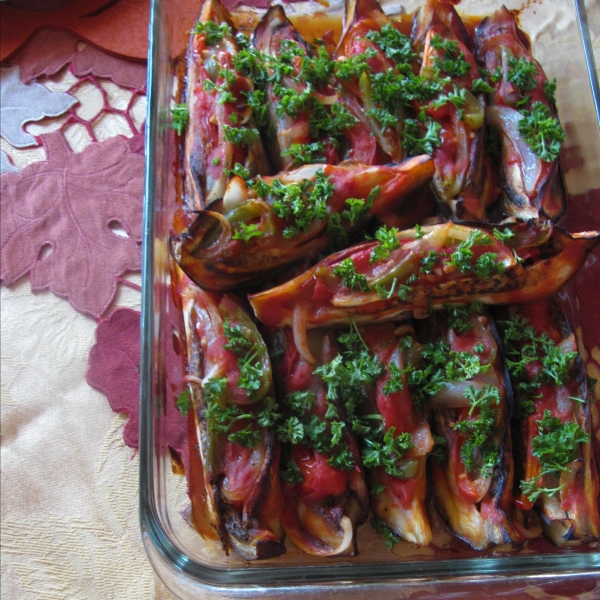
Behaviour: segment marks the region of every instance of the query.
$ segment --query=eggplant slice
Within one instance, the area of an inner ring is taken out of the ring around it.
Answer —
[[[281,357],[275,365],[275,375],[278,380],[283,418],[277,434],[282,443],[282,484],[285,501],[282,523],[288,538],[305,553],[317,556],[355,556],[358,552],[356,538],[358,526],[365,522],[369,509],[369,500],[365,478],[356,441],[349,426],[345,423],[344,412],[340,399],[329,397],[324,381],[302,357],[296,348],[291,329],[273,331],[271,338],[272,346],[279,349]],[[335,340],[331,333],[319,331],[311,334],[309,343],[320,350],[319,363],[325,364],[337,355]]]
[[[576,338],[557,301],[550,297],[537,302],[509,308],[509,319],[502,321],[507,360],[517,395],[517,408],[514,428],[518,451],[520,485],[517,505],[526,508],[535,507],[541,517],[544,534],[557,546],[574,545],[597,540],[600,536],[600,516],[599,512],[600,490],[598,469],[592,441],[593,434],[590,413],[590,395],[585,368],[577,349]]]
[[[494,91],[490,95],[490,105],[486,110],[486,121],[501,133],[503,179],[502,186],[502,207],[508,220],[526,220],[534,218],[547,218],[556,221],[563,215],[566,205],[566,195],[558,161],[558,154],[564,133],[559,125],[551,85],[538,62],[532,57],[529,39],[518,27],[514,15],[504,7],[484,19],[476,29],[475,38],[478,59],[488,72]],[[522,120],[536,113],[543,117],[546,129],[551,120],[555,121],[553,143],[545,138],[541,149],[534,150],[524,138],[522,131]],[[544,153],[552,143],[558,144],[552,151]],[[529,75],[522,75],[521,70],[530,71]]]
[[[248,103],[248,94],[255,90],[251,79],[240,74],[234,67],[234,61],[238,51],[235,28],[228,12],[219,0],[205,0],[200,12],[199,20],[190,37],[185,94],[189,118],[184,145],[184,198],[187,211],[197,211],[224,194],[231,170],[238,164],[249,170],[251,176],[269,173],[270,169],[256,126],[252,109]],[[245,134],[245,141],[240,143],[238,138]]]
[[[519,224],[504,230],[513,236],[504,242],[498,241],[490,231],[450,223],[397,232],[394,240],[386,239],[386,245],[379,242],[367,242],[331,255],[301,275],[279,286],[248,296],[258,320],[272,326],[293,325],[297,340],[302,339],[307,328],[346,325],[352,317],[359,324],[426,316],[432,311],[452,303],[467,303],[477,300],[489,305],[526,302],[555,293],[583,264],[587,252],[600,241],[598,231],[570,235],[557,227],[538,228],[535,224]]]
[[[200,454],[201,472],[189,474],[200,494],[191,494],[192,501],[201,502],[203,506],[193,506],[192,513],[195,519],[207,519],[195,525],[199,532],[210,537],[218,535],[227,554],[232,549],[245,560],[262,560],[285,554],[284,534],[280,521],[282,507],[279,477],[279,451],[273,427],[263,426],[274,410],[269,359],[266,347],[253,323],[233,299],[203,291],[186,278],[182,272],[174,267],[180,306],[184,326],[188,368],[187,379],[198,446],[189,450]],[[244,388],[240,362],[248,357],[236,353],[235,334],[246,341],[250,348],[240,347],[243,353],[251,352],[255,370],[263,371],[253,379],[255,384]],[[253,396],[249,402],[246,398],[247,394]]]
[[[393,221],[395,212],[412,192],[428,182],[433,173],[433,164],[429,156],[424,155],[410,159],[399,165],[383,166],[366,166],[349,163],[337,165],[308,165],[276,177],[264,177],[251,190],[241,178],[235,177],[230,181],[223,199],[213,203],[199,214],[187,233],[172,242],[172,253],[183,270],[202,287],[215,290],[225,290],[247,286],[273,275],[289,264],[313,258],[335,240],[333,233],[347,237],[357,233],[371,217]],[[351,214],[352,205],[359,210]]]

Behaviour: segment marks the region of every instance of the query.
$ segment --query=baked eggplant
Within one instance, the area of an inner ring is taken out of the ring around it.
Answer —
[[[250,187],[238,176],[230,180],[222,200],[212,203],[208,210],[200,212],[190,229],[172,244],[173,253],[181,268],[198,284],[208,289],[225,290],[255,284],[292,263],[313,258],[331,243],[347,242],[347,237],[358,232],[371,217],[394,221],[394,212],[411,192],[428,182],[433,173],[433,163],[427,155],[410,159],[399,165],[371,167],[347,163],[337,165],[308,165],[287,173],[255,180]]]
[[[282,418],[277,429],[278,437],[282,444],[282,484],[285,501],[282,517],[282,524],[289,539],[304,552],[318,556],[357,555],[356,535],[357,527],[365,522],[369,509],[369,498],[359,451],[351,429],[346,423],[344,409],[339,398],[331,395],[321,376],[302,357],[296,348],[291,329],[275,330],[271,338],[273,346],[281,357],[275,364],[275,375],[279,382]],[[308,339],[317,354],[321,365],[328,363],[337,356],[337,348],[333,334],[315,330]]]
[[[565,133],[558,121],[554,97],[555,82],[548,81],[541,66],[532,56],[529,39],[518,27],[514,15],[504,7],[484,19],[476,29],[475,38],[478,59],[487,71],[493,92],[489,94],[490,104],[486,110],[486,121],[498,129],[501,135],[503,182],[503,210],[508,219],[526,220],[539,217],[558,220],[565,210],[566,196],[558,161],[558,156]]]
[[[432,428],[441,440],[440,457],[432,462],[432,489],[436,506],[454,534],[479,550],[494,546],[517,546],[527,539],[538,536],[542,531],[536,515],[516,508],[513,503],[514,469],[510,423],[512,392],[496,329],[488,314],[478,304],[457,306],[432,318],[430,331],[433,341],[422,349],[420,367],[409,375],[415,395],[426,398],[432,417]]]
[[[508,319],[502,323],[507,362],[517,397],[515,429],[520,465],[520,494],[517,500],[517,506],[527,509],[535,506],[541,516],[544,533],[557,546],[571,545],[597,540],[600,536],[600,516],[599,512],[600,490],[598,468],[593,445],[590,412],[591,395],[584,366],[577,349],[576,339],[557,301],[547,298],[537,302],[510,308]]]
[[[342,98],[346,100],[354,114],[358,116],[363,124],[372,134],[382,150],[394,162],[399,162],[407,155],[402,147],[402,131],[404,126],[405,112],[411,101],[406,97],[401,102],[397,102],[398,98],[384,96],[378,92],[385,83],[386,77],[398,80],[403,76],[397,67],[397,60],[417,59],[410,49],[410,38],[402,35],[395,25],[385,14],[376,0],[347,0],[343,34],[335,53],[336,66],[336,76],[342,87]],[[381,41],[382,29],[384,34],[396,38],[397,52],[389,56],[377,41]]]
[[[252,79],[241,74],[235,66],[238,47],[235,37],[236,33],[230,15],[219,0],[205,0],[201,9],[199,19],[191,32],[187,67],[185,97],[189,117],[184,144],[184,198],[187,211],[197,211],[224,194],[231,170],[240,165],[252,175],[269,173],[270,169],[255,122],[249,99],[255,90]]]
[[[397,327],[392,322],[380,325],[368,326],[360,329],[360,334],[370,353],[385,369],[370,390],[355,422],[362,448],[363,464],[367,470],[373,512],[394,534],[408,541],[424,546],[431,542],[432,533],[425,502],[427,487],[426,457],[435,445],[422,405],[418,406],[413,402],[405,375],[418,363],[420,356],[420,345],[414,338],[412,327],[406,324]]]
[[[176,289],[184,327],[188,372],[186,378],[198,445],[190,450],[199,453],[202,473],[191,473],[202,493],[192,496],[192,500],[200,498],[204,506],[192,508],[194,518],[207,520],[196,524],[197,530],[217,533],[227,554],[232,549],[245,560],[269,559],[287,551],[283,543],[284,533],[280,523],[281,505],[281,492],[279,480],[279,451],[273,426],[277,407],[273,399],[271,364],[265,344],[252,321],[230,296],[212,294],[197,287],[178,270],[175,274],[177,285]]]
[[[535,224],[519,224],[502,232],[494,230],[497,239],[492,232],[448,222],[444,224],[403,231],[380,229],[376,235],[378,241],[366,242],[331,255],[301,275],[279,286],[248,296],[258,320],[273,326],[293,325],[298,346],[307,347],[301,341],[307,328],[347,324],[351,317],[359,324],[424,316],[448,303],[467,303],[478,299],[487,305],[525,302],[549,295],[558,290],[580,267],[588,250],[600,241],[598,231],[571,235],[552,225],[540,230]]]
[[[432,185],[441,207],[441,211],[455,220],[469,220],[486,222],[489,208],[499,197],[496,180],[484,142],[485,97],[481,90],[487,86],[479,77],[479,70],[472,53],[472,40],[452,3],[442,0],[428,0],[415,16],[412,34],[415,48],[421,57],[420,73],[425,79],[439,82],[442,91],[426,103],[415,102],[420,115],[431,117],[439,126],[440,143],[431,153],[437,170]]]

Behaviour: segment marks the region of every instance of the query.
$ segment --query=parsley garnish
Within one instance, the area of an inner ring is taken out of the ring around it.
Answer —
[[[191,33],[197,35],[202,33],[205,37],[205,42],[207,46],[213,46],[222,40],[223,37],[232,35],[232,29],[225,23],[218,25],[212,21],[200,22],[199,20],[194,26]]]
[[[389,229],[384,225],[378,229],[375,234],[375,237],[380,243],[372,249],[370,257],[370,263],[389,258],[390,252],[400,247],[397,237],[399,230],[393,226]]]
[[[498,240],[504,243],[505,242],[510,239],[514,237],[515,234],[509,228],[505,228],[502,232],[496,228],[494,228],[493,231],[493,236]]]
[[[335,189],[329,177],[325,175],[324,171],[320,170],[316,173],[314,182],[306,179],[297,183],[283,184],[279,179],[275,179],[270,187],[261,179],[262,186],[255,180],[254,186],[259,196],[264,198],[268,195],[273,198],[273,210],[276,215],[285,220],[289,225],[283,230],[283,236],[287,239],[294,237],[309,228],[315,219],[328,219],[327,202],[334,193]],[[263,185],[265,190],[258,191]]]
[[[326,161],[324,154],[325,151],[324,144],[320,142],[315,142],[308,144],[294,143],[290,145],[289,149],[283,152],[282,151],[282,156],[289,156],[293,158],[293,164],[297,166],[301,166],[306,164],[325,163]]]
[[[460,272],[464,274],[470,272],[472,268],[472,259],[474,255],[472,250],[473,246],[489,245],[493,243],[492,239],[488,235],[477,229],[478,230],[471,231],[467,240],[462,241],[457,248],[450,256],[451,263],[457,267]]]
[[[488,279],[497,274],[502,274],[505,269],[504,263],[498,261],[498,253],[486,252],[479,256],[476,261],[473,270],[478,277],[482,279]]]
[[[352,291],[356,291],[358,289],[363,292],[369,292],[371,288],[364,274],[357,273],[355,265],[351,258],[349,256],[336,266],[333,270],[333,274],[342,278],[343,284]]]
[[[589,435],[576,423],[572,422],[562,423],[560,419],[552,416],[550,410],[545,410],[542,420],[535,421],[539,429],[539,434],[532,439],[532,455],[536,457],[540,464],[540,472],[534,480],[526,480],[521,482],[521,489],[531,502],[535,502],[542,493],[552,496],[562,489],[562,485],[552,488],[541,487],[542,479],[547,475],[555,477],[560,477],[561,472],[568,470],[568,464],[578,457],[579,443],[589,443]]]
[[[472,88],[472,93],[494,93],[494,88],[487,83],[484,79],[478,78],[473,81]]]
[[[540,102],[534,102],[531,111],[522,111],[523,118],[519,121],[518,126],[519,132],[534,152],[545,162],[551,162],[557,158],[560,152],[565,136],[565,132],[558,120],[552,117],[549,108]]]
[[[480,313],[483,307],[482,303],[478,301],[475,301],[468,305],[457,305],[445,307],[447,316],[448,327],[460,333],[464,333],[468,331],[472,328],[472,323],[469,318],[471,315]]]
[[[493,385],[489,385],[477,391],[472,385],[465,390],[465,398],[470,401],[469,418],[458,422],[454,425],[454,429],[467,437],[467,439],[461,448],[461,459],[467,470],[480,472],[482,477],[490,477],[500,458],[499,449],[493,439],[497,432],[495,422],[498,410],[492,408],[492,405],[498,406],[501,400],[498,388]],[[477,409],[477,414],[475,418],[471,418]]]
[[[534,90],[537,85],[536,77],[538,73],[535,63],[523,57],[518,59],[511,57],[508,60],[508,65],[507,80],[524,92],[529,92]]]
[[[282,481],[294,484],[302,483],[303,479],[301,472],[298,466],[293,460],[288,461],[286,469],[280,471],[280,476]]]
[[[464,77],[470,73],[471,65],[466,59],[464,53],[460,50],[459,43],[454,40],[444,40],[439,34],[435,34],[431,39],[431,44],[433,48],[439,51],[443,51],[443,58],[434,57],[434,65],[437,70],[446,72],[450,77],[457,78]]]
[[[174,108],[171,109],[172,119],[172,128],[176,131],[178,135],[181,135],[189,119],[189,113],[186,103],[176,104]]]
[[[225,124],[223,126],[225,139],[232,142],[235,146],[248,146],[255,142],[259,137],[259,133],[257,129],[244,127],[231,127]]]
[[[422,258],[420,264],[421,264],[420,271],[427,274],[431,274],[433,272],[435,265],[439,262],[440,256],[436,251],[430,251],[427,255]]]
[[[388,548],[391,549],[397,544],[401,542],[401,538],[390,529],[381,518],[374,516],[371,520],[371,525],[374,531],[384,536],[385,543]]]
[[[363,465],[367,468],[383,467],[386,473],[394,477],[402,478],[404,475],[400,461],[413,447],[411,434],[406,432],[401,433],[394,437],[395,427],[390,427],[382,437],[379,432],[373,432],[370,438],[363,438],[364,446],[362,452]]]
[[[331,59],[324,46],[318,46],[316,55],[312,57],[305,56],[302,60],[300,78],[304,81],[315,86],[321,86],[327,84],[333,75],[335,63]]]
[[[176,405],[178,409],[182,416],[187,416],[188,412],[192,407],[192,404],[189,392],[189,389],[186,388],[177,398]]]
[[[555,77],[553,80],[547,80],[544,84],[544,91],[547,99],[550,104],[556,104],[556,99],[555,94],[557,85]]]
[[[248,243],[252,238],[257,237],[264,237],[264,232],[260,230],[260,224],[250,224],[240,223],[234,230],[232,236],[232,240],[240,240]]]
[[[409,155],[413,156],[421,154],[427,154],[432,155],[434,150],[441,144],[441,139],[440,135],[441,129],[441,125],[433,120],[427,120],[426,125],[427,129],[422,137],[419,122],[415,119],[406,119],[404,124],[405,126],[403,134],[402,146]]]
[[[347,80],[359,77],[363,72],[370,72],[370,68],[366,60],[377,55],[375,48],[368,48],[364,54],[360,54],[354,55],[340,59],[335,65],[335,76],[341,80]]]
[[[387,24],[382,27],[380,31],[372,30],[367,33],[365,37],[374,43],[382,49],[387,57],[393,60],[397,63],[409,63],[413,62],[418,58],[416,53],[412,49],[412,40],[398,31],[392,24]]]

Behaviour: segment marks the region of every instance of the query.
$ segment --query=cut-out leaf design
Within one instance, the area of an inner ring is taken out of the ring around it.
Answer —
[[[63,92],[53,92],[39,83],[23,84],[20,78],[18,65],[0,71],[0,90],[1,97],[0,120],[0,134],[14,147],[21,148],[39,145],[32,135],[25,132],[23,128],[26,123],[40,120],[46,117],[55,117],[63,114],[78,101],[75,97]]]
[[[0,174],[8,173],[13,172],[18,172],[21,170],[17,166],[13,165],[8,156],[4,151],[0,151]]]
[[[144,158],[131,150],[127,140],[119,136],[99,144],[94,142],[79,154],[72,153],[60,131],[42,137],[48,158],[46,162],[30,165],[18,173],[7,173],[1,177],[0,220],[1,243],[0,254],[1,261],[0,278],[9,286],[29,271],[32,291],[49,289],[56,295],[67,299],[75,309],[96,319],[105,312],[114,297],[118,278],[127,272],[139,270],[141,263],[141,243]],[[116,222],[122,230],[122,236],[113,231]]]

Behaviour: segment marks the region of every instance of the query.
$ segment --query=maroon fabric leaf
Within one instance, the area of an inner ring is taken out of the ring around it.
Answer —
[[[123,437],[126,444],[134,449],[139,447],[139,393],[140,375],[139,371],[140,355],[140,313],[126,308],[118,308],[108,318],[100,320],[96,333],[96,342],[89,353],[89,366],[85,376],[88,384],[105,394],[113,411],[126,413],[129,417],[124,429]],[[166,404],[164,414],[165,427],[158,432],[165,435],[164,442],[179,454],[182,459],[187,473],[188,464],[187,421],[179,412],[176,406],[177,397],[184,388],[183,375],[183,367],[177,329],[178,316],[171,302],[165,318],[165,331],[173,333],[172,344],[167,335],[166,356]]]
[[[11,63],[19,65],[21,70],[21,78],[23,82],[27,83],[43,75],[48,76],[55,74],[65,65],[70,62],[77,51],[78,37],[66,30],[47,28],[34,32],[30,39],[18,53],[12,58]]]
[[[123,60],[100,51],[91,46],[87,46],[84,50],[74,55],[72,63],[73,67],[73,73],[77,76],[82,77],[89,74],[110,79],[116,84],[128,88],[144,91],[146,87],[146,79],[147,71],[146,66],[141,64]]]
[[[16,173],[7,173],[1,177],[0,198],[0,279],[9,286],[29,271],[32,291],[49,289],[56,295],[67,299],[75,309],[96,319],[106,311],[116,292],[116,279],[126,272],[140,270],[141,261],[142,199],[143,194],[144,160],[139,154],[131,152],[127,141],[119,135],[100,144],[94,143],[78,154],[72,153],[61,133],[56,132],[42,137],[48,158],[47,162],[33,164]],[[125,235],[119,235],[119,227]]]
[[[125,412],[129,417],[124,429],[123,437],[126,444],[135,449],[139,444],[139,399],[140,323],[140,313],[127,308],[118,308],[108,318],[100,320],[96,332],[96,342],[89,353],[89,366],[85,376],[88,384],[105,394],[111,407],[114,412]]]

